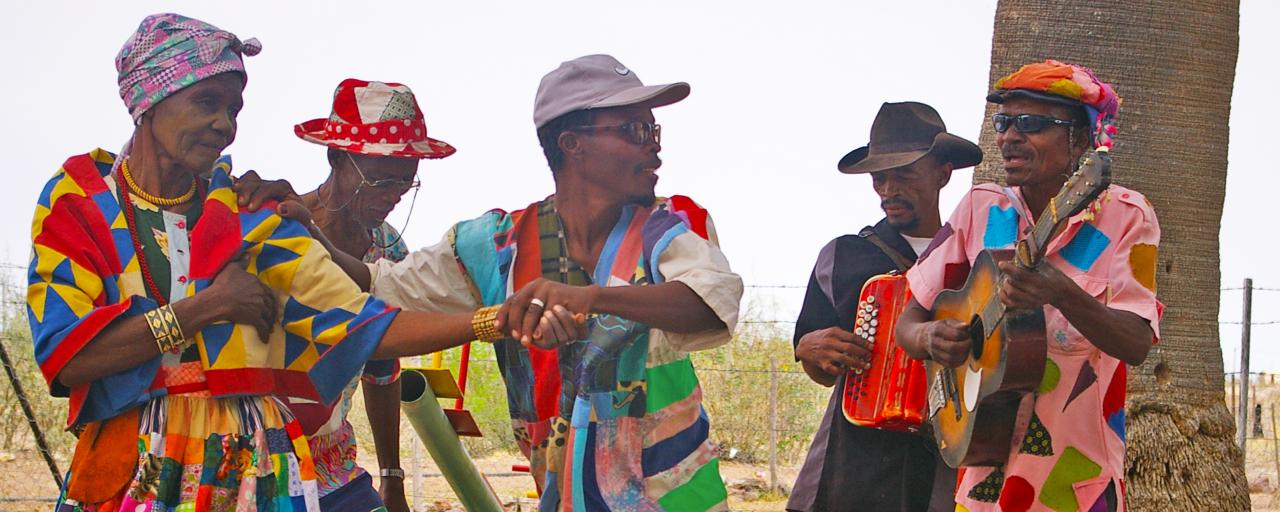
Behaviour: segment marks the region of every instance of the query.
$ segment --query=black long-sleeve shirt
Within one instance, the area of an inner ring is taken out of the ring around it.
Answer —
[[[786,509],[809,512],[865,510],[872,511],[901,511],[952,510],[951,492],[955,486],[955,471],[940,463],[933,440],[918,434],[896,432],[855,426],[843,418],[841,402],[845,378],[841,375],[836,382],[823,419],[793,489]],[[898,269],[891,258],[866,238],[858,235],[846,235],[834,239],[822,249],[810,278],[802,309],[797,321],[793,345],[809,332],[834,326],[851,332],[856,318],[855,310],[862,286],[869,278]],[[885,243],[909,259],[917,259],[909,243],[882,219],[873,229]],[[931,506],[931,495],[939,496]]]

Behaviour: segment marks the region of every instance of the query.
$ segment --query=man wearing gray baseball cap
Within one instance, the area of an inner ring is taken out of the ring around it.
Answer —
[[[720,250],[709,212],[686,196],[656,197],[661,132],[651,109],[678,102],[690,94],[687,83],[647,86],[628,68],[609,55],[591,55],[565,62],[542,78],[535,100],[534,123],[555,183],[555,194],[510,213],[496,209],[452,227],[439,244],[412,252],[398,263],[383,259],[367,266],[324,243],[354,282],[390,304],[410,310],[453,312],[498,305],[496,330],[511,337],[496,341],[494,349],[506,387],[515,438],[527,458],[541,494],[540,510],[727,510],[727,493],[719,474],[717,448],[708,441],[709,423],[689,353],[727,344],[737,323],[743,285]],[[308,222],[305,208],[285,208],[283,215]],[[548,340],[579,340],[558,345]]]
[[[708,441],[709,423],[689,353],[727,344],[736,325],[743,286],[720,250],[708,212],[686,196],[656,197],[661,132],[651,109],[684,100],[690,89],[687,83],[645,86],[633,71],[608,55],[591,55],[565,62],[542,78],[535,100],[533,120],[555,184],[555,194],[514,212],[493,211],[454,226],[440,244],[414,252],[401,262],[380,261],[352,277],[389,303],[409,309],[450,311],[505,303],[497,318],[502,333],[512,336],[494,345],[507,390],[515,437],[526,455],[542,494],[541,510],[725,510],[727,494],[719,474],[717,448]],[[548,320],[572,316],[579,341],[557,346],[544,340],[564,325]]]

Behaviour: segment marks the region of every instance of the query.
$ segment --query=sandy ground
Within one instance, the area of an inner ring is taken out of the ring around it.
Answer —
[[[0,452],[0,511],[49,511],[58,492],[49,470],[32,449],[14,452]],[[764,511],[784,510],[785,497],[776,493],[768,495],[768,467],[724,461],[721,466],[723,479],[734,488],[746,488],[731,492],[730,505],[733,510]],[[523,462],[516,453],[486,457],[476,463],[486,475],[501,500],[512,510],[536,510],[535,499],[529,496],[535,489],[532,478],[526,473],[512,472],[512,465]],[[436,512],[462,510],[448,485],[432,462],[424,454],[421,483],[416,483],[412,477],[406,480],[406,492],[415,510]],[[788,486],[794,479],[799,467],[779,467],[777,480]],[[373,459],[366,460],[361,452],[364,467],[377,467]],[[411,463],[412,455],[408,453],[403,462],[406,467]],[[59,461],[59,467],[66,467],[67,461]]]
[[[49,511],[58,491],[47,468],[34,450],[0,451],[0,511]],[[785,495],[767,492],[769,478],[767,466],[725,461],[721,466],[722,476],[730,488],[730,506],[733,510],[754,511],[780,511],[784,509]],[[1280,480],[1277,476],[1277,459],[1268,420],[1263,438],[1249,438],[1246,460],[1247,473],[1251,486],[1253,511],[1280,511]],[[530,495],[534,490],[533,480],[527,474],[512,471],[512,465],[523,463],[518,454],[500,454],[481,459],[477,463],[509,510],[536,511],[535,500]],[[417,481],[411,477],[406,481],[406,492],[416,511],[440,512],[462,510],[447,483],[422,449],[421,479]],[[798,470],[798,466],[780,466],[778,470],[778,482],[789,487]],[[361,452],[361,462],[367,467],[377,467],[372,455]],[[407,449],[401,463],[407,468],[411,465],[413,454]],[[1269,401],[1271,393],[1260,393],[1260,398]],[[61,460],[58,467],[65,468],[68,461]],[[1275,398],[1280,398],[1280,385],[1275,391]]]

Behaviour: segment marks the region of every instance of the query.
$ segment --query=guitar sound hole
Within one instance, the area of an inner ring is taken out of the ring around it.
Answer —
[[[971,342],[971,349],[974,359],[981,359],[983,352],[985,338],[984,333],[985,331],[982,319],[978,315],[974,315],[971,320],[968,329]]]

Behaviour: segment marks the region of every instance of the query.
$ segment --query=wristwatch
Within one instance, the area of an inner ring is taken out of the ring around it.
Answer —
[[[388,477],[392,477],[401,479],[405,479],[405,472],[400,468],[382,468],[380,471],[380,476],[384,478]]]

